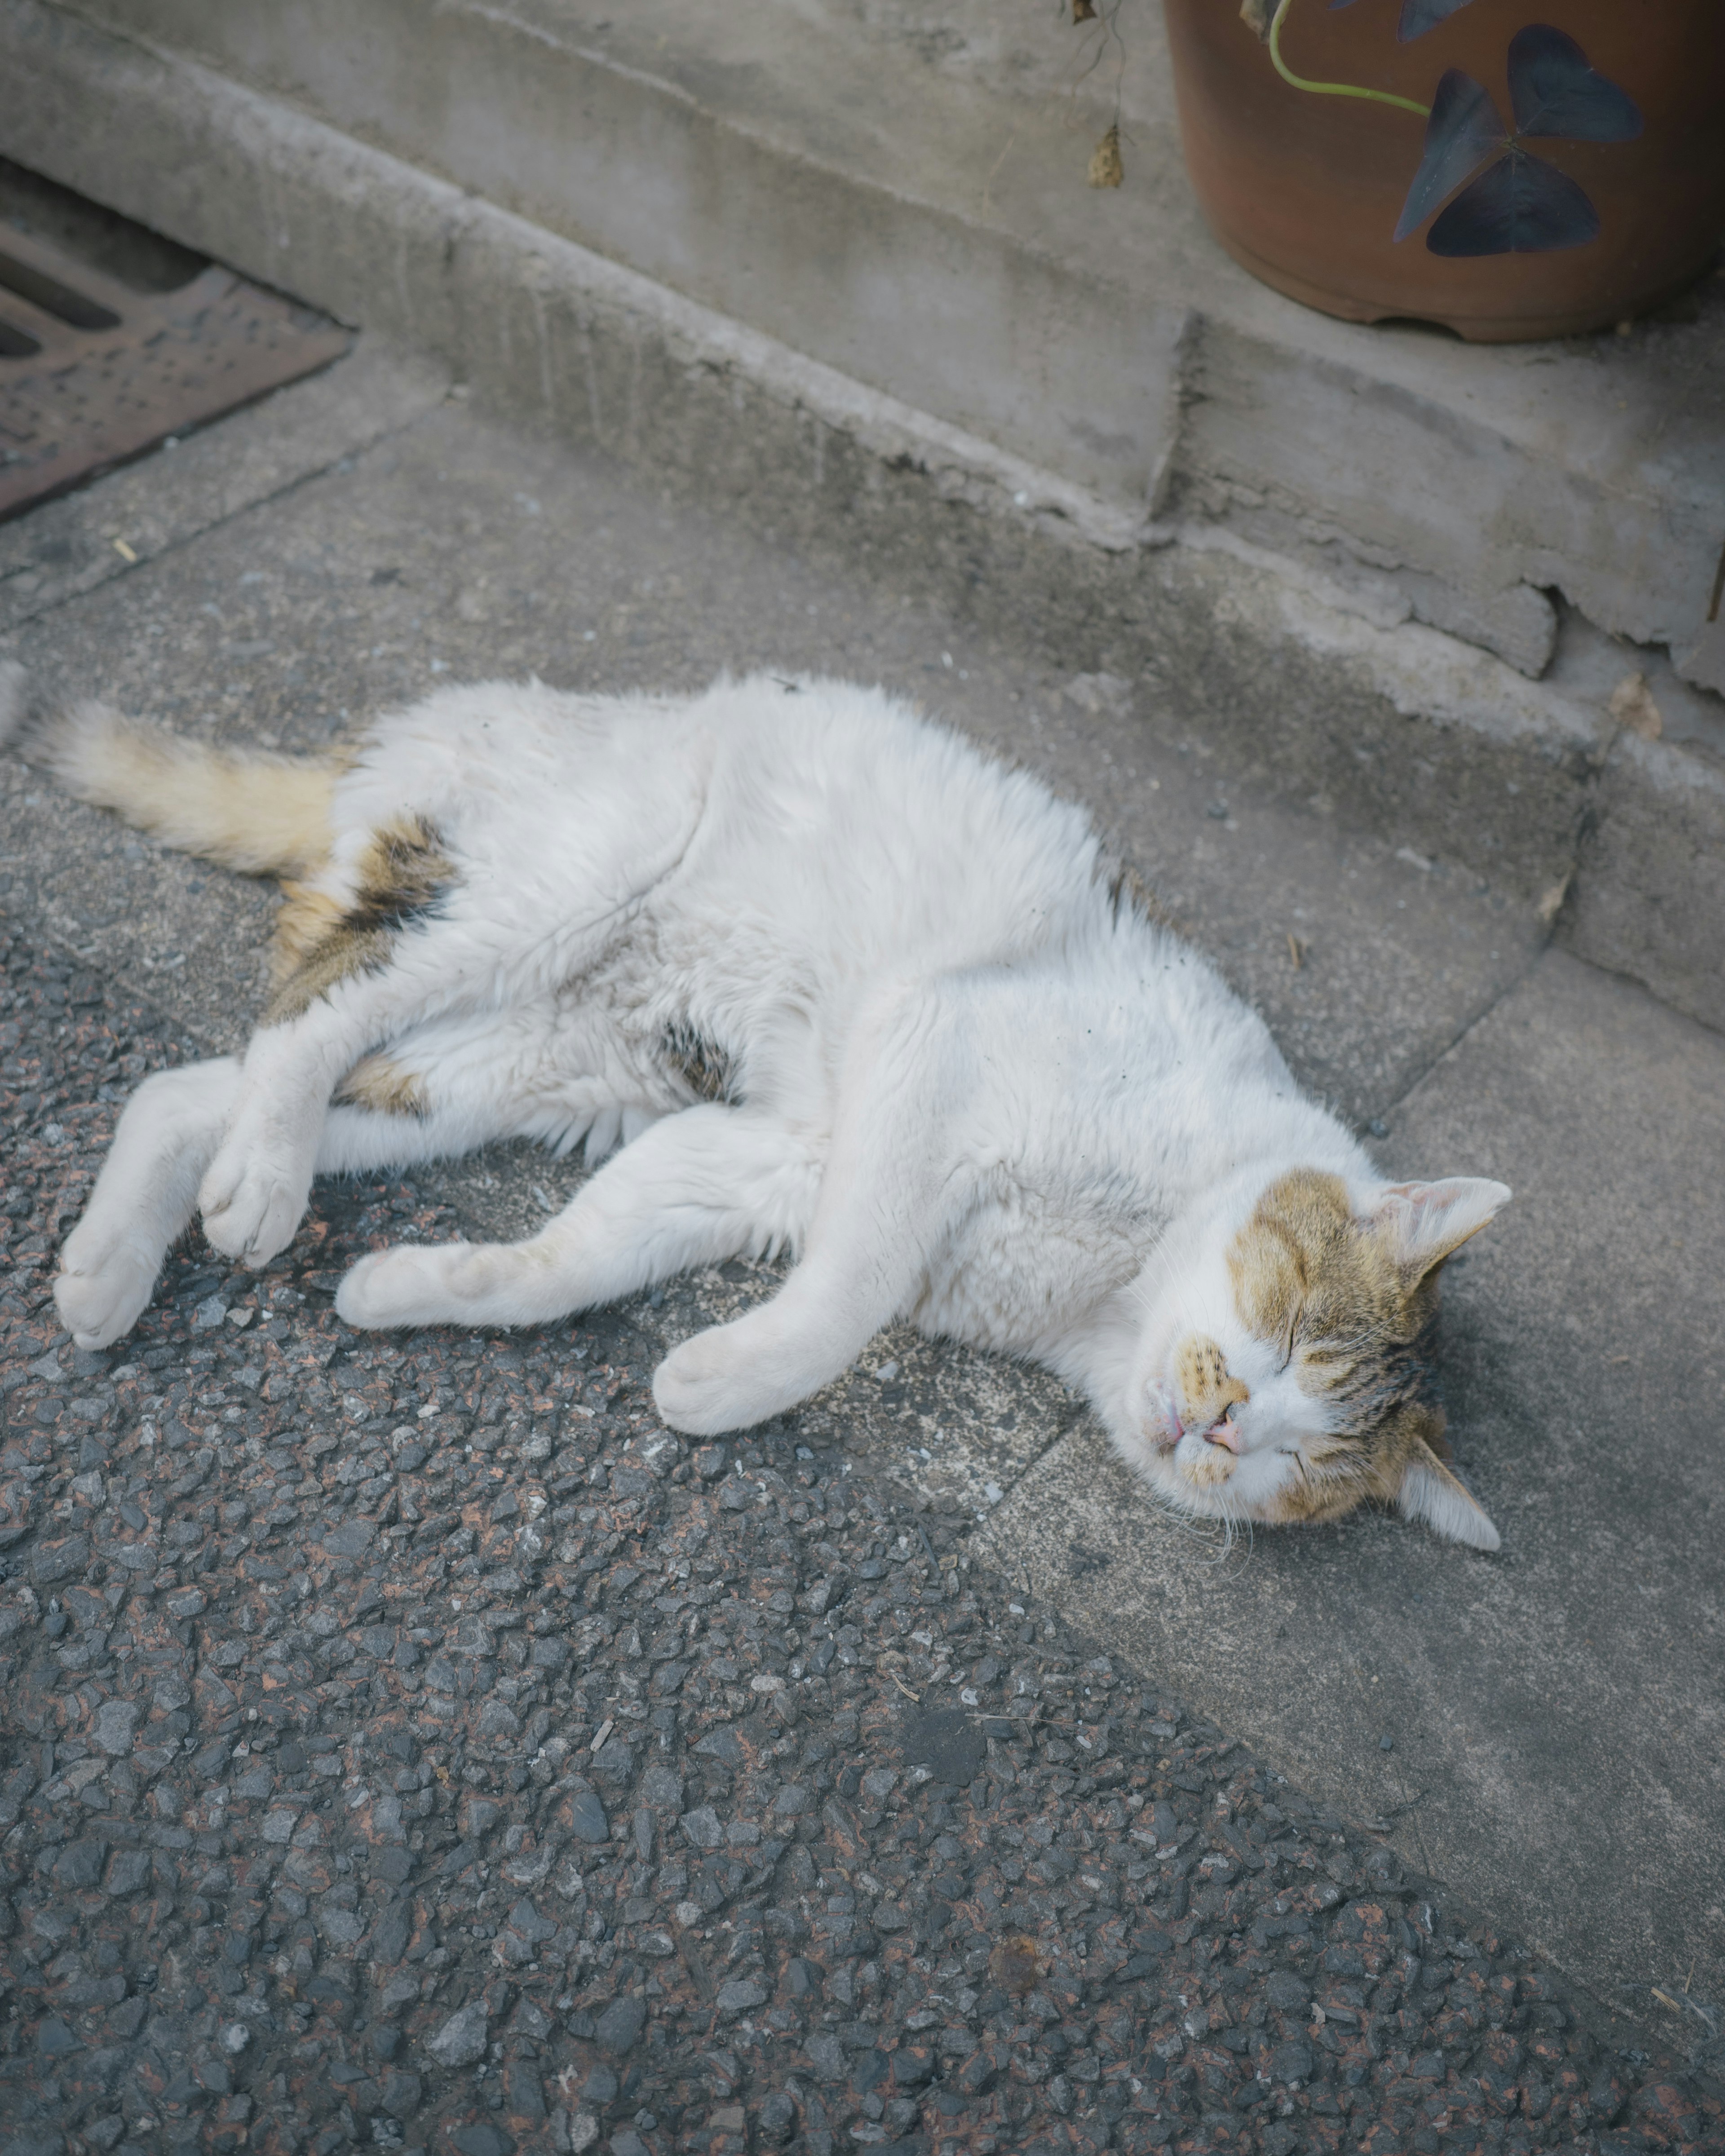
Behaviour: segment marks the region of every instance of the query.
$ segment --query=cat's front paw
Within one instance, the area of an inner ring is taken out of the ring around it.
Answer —
[[[734,1327],[715,1327],[682,1343],[660,1363],[653,1378],[653,1395],[666,1424],[691,1435],[712,1436],[753,1425],[788,1405],[777,1386],[764,1379],[760,1360],[729,1337]]]
[[[216,1250],[259,1270],[290,1244],[310,1197],[311,1175],[264,1156],[239,1160],[225,1151],[213,1162],[201,1186],[198,1200],[205,1236]]]
[[[429,1246],[400,1246],[362,1259],[344,1277],[336,1296],[336,1312],[348,1323],[367,1329],[448,1322],[513,1326],[535,1323],[562,1313],[568,1305],[540,1266],[516,1245],[451,1244]]]
[[[398,1246],[366,1256],[352,1267],[338,1286],[336,1299],[336,1313],[347,1324],[359,1329],[381,1329],[443,1323],[459,1315],[459,1306],[450,1284],[451,1266],[470,1254],[471,1245],[456,1245],[430,1247]]]
[[[61,1270],[53,1288],[59,1317],[78,1348],[92,1350],[105,1348],[129,1332],[151,1300],[160,1265],[160,1255],[121,1237],[108,1237],[81,1223],[62,1250]]]

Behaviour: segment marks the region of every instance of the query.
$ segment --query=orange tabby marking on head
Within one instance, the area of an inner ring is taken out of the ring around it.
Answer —
[[[1304,1446],[1301,1476],[1278,1496],[1276,1517],[1291,1522],[1338,1517],[1367,1496],[1393,1502],[1411,1465],[1450,1481],[1443,1412],[1427,1392],[1438,1299],[1436,1267],[1411,1279],[1386,1237],[1354,1218],[1344,1183],[1336,1176],[1299,1170],[1271,1185],[1227,1255],[1238,1307],[1255,1333],[1290,1358],[1303,1390],[1325,1402],[1337,1421],[1332,1435]]]

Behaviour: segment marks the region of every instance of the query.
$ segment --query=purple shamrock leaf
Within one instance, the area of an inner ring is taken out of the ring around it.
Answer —
[[[1468,3],[1468,0],[1404,0],[1398,29],[1398,40],[1403,43],[1411,42],[1434,28]]]
[[[1491,152],[1507,145],[1507,130],[1490,95],[1481,85],[1459,69],[1446,70],[1439,84],[1427,126],[1423,158],[1411,185],[1393,237],[1397,243],[1408,237]]]
[[[1600,219],[1589,198],[1577,183],[1542,159],[1513,147],[1445,208],[1428,234],[1427,248],[1439,256],[1463,257],[1554,251],[1585,244],[1599,234]]]
[[[1562,31],[1547,25],[1531,25],[1517,33],[1509,47],[1509,83],[1518,133],[1530,136],[1609,142],[1633,140],[1641,134],[1644,121],[1637,105],[1625,91],[1593,69],[1580,48]]]

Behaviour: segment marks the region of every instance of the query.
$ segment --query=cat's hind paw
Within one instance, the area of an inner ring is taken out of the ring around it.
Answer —
[[[567,1314],[568,1303],[546,1269],[518,1245],[454,1244],[428,1246],[403,1245],[368,1255],[350,1270],[337,1289],[336,1312],[347,1322],[362,1330],[443,1323],[524,1325]]]
[[[471,1245],[456,1245],[430,1247],[400,1246],[368,1255],[352,1267],[340,1282],[335,1299],[337,1315],[356,1329],[385,1329],[442,1323],[461,1315],[449,1281],[450,1262],[469,1254]]]
[[[265,1158],[236,1160],[225,1152],[218,1155],[204,1178],[198,1198],[205,1235],[213,1249],[254,1269],[261,1268],[290,1243],[310,1196],[310,1169],[301,1175]]]
[[[87,1236],[80,1226],[69,1240],[62,1254],[62,1269],[53,1286],[59,1317],[79,1348],[91,1350],[105,1348],[128,1332],[151,1301],[160,1266],[160,1255],[121,1239],[110,1242],[98,1236]]]
[[[713,1436],[751,1426],[794,1404],[801,1391],[787,1394],[763,1369],[763,1358],[748,1353],[746,1344],[731,1337],[739,1327],[713,1327],[683,1342],[662,1361],[653,1378],[653,1393],[659,1411],[668,1425],[691,1435]]]

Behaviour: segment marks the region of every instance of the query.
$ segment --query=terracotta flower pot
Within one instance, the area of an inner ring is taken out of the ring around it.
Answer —
[[[1624,319],[1668,297],[1704,268],[1725,232],[1725,0],[1264,0],[1266,23],[1276,18],[1273,45],[1241,18],[1238,0],[1164,0],[1186,157],[1199,201],[1222,244],[1255,275],[1306,303],[1354,321],[1418,318],[1447,325],[1471,340],[1506,341],[1580,332]]]

